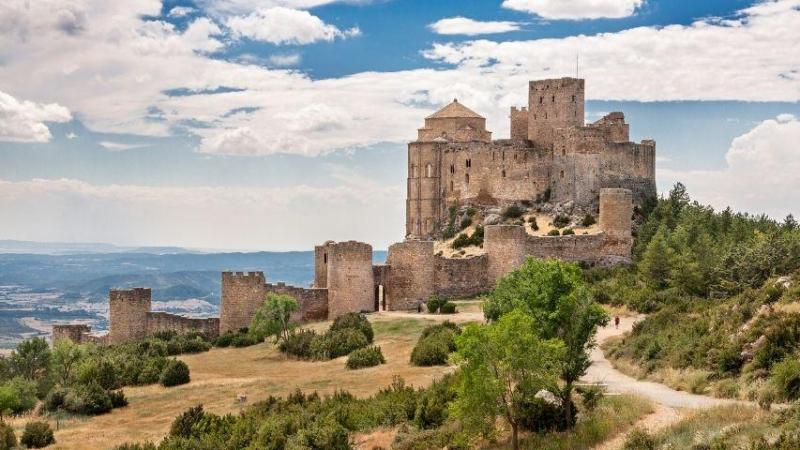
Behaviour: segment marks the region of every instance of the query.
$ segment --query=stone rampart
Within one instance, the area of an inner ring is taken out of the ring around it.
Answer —
[[[149,312],[147,318],[147,335],[150,336],[158,332],[172,331],[179,334],[183,334],[192,331],[200,332],[211,339],[216,338],[219,334],[219,318],[191,318],[165,312]]]
[[[147,322],[148,314],[151,310],[151,288],[134,288],[125,290],[112,289],[109,293],[109,320],[110,324],[109,343],[113,344],[142,339],[147,336]]]
[[[286,294],[296,299],[299,305],[300,310],[293,314],[291,319],[300,322],[318,321],[327,320],[328,316],[328,290],[325,288],[301,288],[287,285],[280,282],[275,284],[266,284],[266,293]]]
[[[335,318],[348,312],[375,311],[374,278],[372,266],[372,248],[369,244],[353,241],[347,241],[329,244],[327,281],[328,291],[328,312],[329,318]]]
[[[54,345],[61,341],[66,340],[80,344],[86,342],[91,329],[88,325],[80,324],[69,324],[65,325],[52,325],[52,342]]]
[[[465,258],[447,258],[439,256],[434,257],[435,268],[434,273],[434,289],[436,294],[444,298],[462,298],[474,296],[486,292],[490,289],[487,277],[488,258],[485,254],[473,257]]]
[[[518,267],[523,263],[527,250],[527,234],[523,226],[507,225],[492,225],[485,227],[484,236],[484,247],[488,259],[487,264],[487,281],[493,286],[496,281],[510,271]]]
[[[434,274],[435,268],[433,248],[433,241],[425,240],[408,240],[403,242],[394,244],[389,247],[387,257],[387,264],[390,268],[389,282],[385,288],[386,309],[391,310],[412,310],[434,293],[435,278]]]

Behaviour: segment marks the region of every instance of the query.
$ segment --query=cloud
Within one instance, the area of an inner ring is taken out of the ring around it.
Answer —
[[[274,67],[288,67],[297,66],[300,62],[302,58],[299,53],[290,53],[288,54],[277,54],[271,55],[268,59],[269,64]]]
[[[0,141],[40,143],[50,141],[52,136],[45,122],[69,122],[72,118],[69,109],[55,103],[47,104],[39,104],[29,101],[20,101],[5,92],[0,91]]]
[[[800,140],[800,120],[790,114],[782,114],[774,119],[765,120],[746,133],[734,139],[725,157],[726,167],[720,170],[704,170],[682,171],[662,169],[657,173],[661,182],[671,184],[677,181],[683,182],[695,199],[704,203],[709,203],[719,209],[729,206],[736,210],[768,214],[775,218],[781,218],[790,213],[800,215],[797,193],[800,192],[800,148],[797,144]]]
[[[329,4],[338,3],[344,3],[357,5],[368,4],[376,0],[197,0],[197,5],[212,15],[221,16],[239,15],[246,14],[261,8],[284,7],[294,9],[309,9]]]
[[[361,33],[357,27],[342,31],[335,26],[327,24],[317,17],[306,11],[282,7],[273,7],[258,10],[246,16],[235,16],[228,19],[225,24],[232,30],[234,38],[248,38],[253,40],[266,42],[278,45],[289,44],[303,45],[319,41],[332,41],[337,38],[343,38],[357,36]]]
[[[171,9],[168,14],[169,17],[184,17],[195,12],[196,10],[195,8],[184,6],[176,6]]]
[[[222,31],[217,24],[207,18],[198,18],[190,24],[182,36],[183,40],[193,49],[198,51],[211,53],[224,47],[223,43],[214,37],[222,34]]]
[[[503,33],[520,30],[521,23],[506,21],[478,21],[463,17],[454,17],[442,19],[429,25],[429,28],[436,33],[444,35],[474,35]]]
[[[111,242],[123,245],[173,245],[189,247],[264,250],[290,250],[309,249],[309,242],[322,242],[328,239],[344,240],[355,239],[371,242],[376,248],[386,248],[391,238],[384,230],[397,230],[393,239],[401,239],[404,220],[403,186],[390,186],[356,178],[346,179],[337,185],[320,187],[304,185],[276,188],[240,187],[158,187],[135,185],[96,185],[73,179],[39,179],[15,182],[0,179],[0,210],[16,212],[0,221],[0,236],[24,240],[89,242]],[[325,226],[309,218],[324,219]]]
[[[641,6],[644,0],[504,0],[502,6],[509,9],[531,13],[547,19],[574,20],[606,18],[621,18],[633,15],[636,9]]]
[[[146,144],[132,144],[122,143],[111,141],[102,141],[98,144],[105,148],[112,151],[123,151],[132,149],[141,148],[146,146]]]

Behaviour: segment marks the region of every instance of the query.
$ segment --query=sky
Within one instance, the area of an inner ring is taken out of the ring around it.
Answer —
[[[526,105],[528,80],[578,75],[586,80],[586,121],[593,121],[612,111],[624,111],[634,140],[657,140],[657,184],[661,193],[680,180],[698,202],[779,218],[800,209],[800,0],[193,0],[4,0],[0,8],[0,239],[169,246],[246,250],[305,250],[328,239],[365,241],[380,249],[404,238],[406,143],[414,138],[425,117],[455,98],[485,116],[496,138],[509,137],[508,107]]]

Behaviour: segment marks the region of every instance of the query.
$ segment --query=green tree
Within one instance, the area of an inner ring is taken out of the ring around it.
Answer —
[[[0,386],[0,419],[4,414],[13,413],[18,414],[29,410],[33,408],[37,400],[36,395],[36,384],[32,381],[19,377],[15,377]]]
[[[26,340],[20,343],[10,357],[11,364],[15,373],[31,380],[37,380],[42,378],[47,375],[50,364],[50,351],[47,343],[44,338],[38,337]]]
[[[457,350],[453,358],[460,366],[456,387],[456,398],[451,404],[451,414],[462,421],[466,433],[490,434],[494,431],[497,417],[502,416],[512,429],[512,449],[519,449],[518,434],[520,423],[519,411],[514,406],[516,396],[544,389],[555,390],[561,365],[565,351],[563,343],[556,339],[542,339],[534,332],[536,324],[532,316],[521,310],[513,310],[489,325],[470,325],[456,338]]]
[[[277,342],[284,341],[289,338],[289,333],[296,324],[292,323],[290,319],[293,312],[299,310],[299,305],[296,299],[286,294],[281,294],[269,293],[266,300],[256,311],[251,321],[250,330],[261,338],[271,337],[274,336]]]
[[[563,384],[560,390],[560,396],[565,405],[566,423],[571,426],[573,421],[571,396],[575,382],[585,374],[590,364],[589,350],[595,345],[594,338],[597,327],[608,323],[608,316],[600,305],[594,301],[578,265],[555,260],[537,260],[529,257],[521,267],[502,278],[483,308],[488,320],[496,320],[513,309],[520,308],[532,317],[534,325],[533,331],[542,339],[560,339],[566,347],[560,367]]]
[[[647,246],[643,254],[639,266],[640,272],[648,283],[657,288],[662,289],[667,287],[669,283],[675,260],[675,252],[668,244],[667,240],[668,234],[667,228],[662,226]]]
[[[67,384],[75,375],[77,368],[80,363],[88,354],[86,348],[69,340],[61,340],[54,345],[51,358],[51,369],[57,380],[62,384]]]

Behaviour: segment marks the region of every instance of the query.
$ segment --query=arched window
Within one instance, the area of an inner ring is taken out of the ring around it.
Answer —
[[[465,175],[465,183],[468,184],[469,184],[469,180],[470,178],[468,173],[466,174]]]
[[[323,258],[325,264],[327,264],[328,260],[327,253],[324,253]]]
[[[433,168],[431,164],[427,164],[426,169],[426,177],[430,178],[433,177]]]

